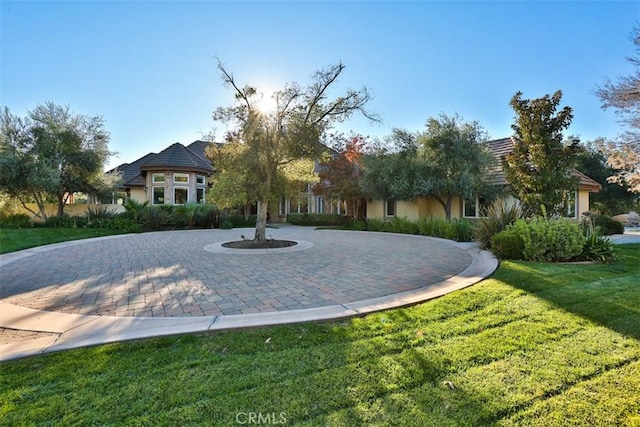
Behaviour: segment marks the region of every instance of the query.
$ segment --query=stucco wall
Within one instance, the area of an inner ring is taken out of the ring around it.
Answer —
[[[124,206],[117,204],[69,204],[65,205],[64,212],[66,215],[73,216],[84,216],[89,207],[96,208],[102,208],[107,207],[107,208],[115,211],[115,213],[120,213],[125,212]],[[21,205],[17,205],[16,213],[23,213],[29,215],[34,221],[38,222],[42,220],[36,217]],[[48,216],[55,216],[57,213],[57,204],[46,204],[45,209]],[[35,203],[27,203],[27,206],[35,212],[39,212]]]
[[[396,216],[413,220],[426,217],[445,218],[445,211],[441,204],[434,198],[429,197],[427,198],[420,198],[414,201],[398,201],[396,204]],[[380,200],[372,200],[367,203],[367,218],[376,219],[384,219],[384,202]],[[578,207],[577,205],[578,219],[584,212],[589,211],[589,192],[581,189],[578,193]],[[452,201],[451,218],[462,218],[464,213],[461,197],[454,197]],[[508,204],[513,204],[517,203],[517,199],[507,194],[505,198]]]
[[[589,208],[590,206],[589,192],[585,190],[579,190],[578,193],[578,204],[577,208],[578,218],[581,218],[582,214],[590,210]]]
[[[137,188],[132,188],[130,192],[130,198],[140,203],[143,203],[148,200],[147,194],[143,189]]]
[[[433,198],[420,198],[413,201],[396,201],[396,217],[414,220],[424,217],[445,217],[444,210],[440,204]],[[384,219],[384,201],[380,200],[367,201],[367,218],[374,219]],[[452,210],[452,217],[458,217],[460,212],[458,206],[454,204]]]
[[[384,204],[382,200],[367,200],[367,218],[374,219],[382,219],[384,216]]]

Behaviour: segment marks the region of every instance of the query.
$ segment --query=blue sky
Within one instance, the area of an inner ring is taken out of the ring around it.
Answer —
[[[108,166],[132,161],[151,151],[157,152],[175,142],[189,143],[214,130],[213,109],[231,104],[233,94],[221,84],[215,57],[219,57],[241,84],[249,83],[266,92],[279,88],[286,82],[308,83],[313,72],[341,60],[347,66],[334,92],[366,86],[376,94],[369,107],[383,118],[383,124],[372,124],[358,117],[341,127],[364,135],[384,136],[395,126],[413,131],[423,128],[427,117],[458,112],[466,120],[478,120],[494,139],[510,135],[514,114],[508,104],[515,91],[522,90],[525,98],[535,98],[562,89],[564,105],[572,106],[575,117],[569,132],[587,140],[615,136],[622,131],[613,112],[602,110],[593,90],[607,78],[631,74],[633,68],[624,58],[635,53],[628,36],[634,23],[640,20],[640,1],[567,2],[549,1],[522,2],[500,1],[446,2],[424,1],[277,2],[161,1],[77,1],[19,2],[3,0],[0,4],[1,34],[0,99],[15,114],[21,115],[46,100],[69,106],[77,113],[103,116],[111,136],[110,148],[120,154]]]

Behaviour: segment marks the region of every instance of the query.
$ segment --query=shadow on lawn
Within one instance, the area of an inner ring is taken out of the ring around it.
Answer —
[[[638,281],[640,274],[640,243],[631,245],[621,245],[616,248],[619,259],[615,264],[551,264],[520,262],[504,262],[493,277],[516,288],[522,289],[551,303],[563,310],[573,313],[630,337],[640,340],[640,285]]]

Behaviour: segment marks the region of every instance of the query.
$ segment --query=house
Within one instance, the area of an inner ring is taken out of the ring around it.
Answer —
[[[445,213],[441,204],[432,197],[421,197],[415,200],[406,201],[396,200],[369,200],[367,204],[367,218],[374,219],[389,219],[395,217],[405,217],[409,219],[416,219],[424,217],[444,217]],[[574,169],[572,174],[578,178],[578,183],[576,191],[572,196],[565,215],[570,218],[578,218],[585,212],[589,211],[589,193],[600,191],[601,185],[581,172]],[[491,172],[490,180],[493,185],[504,188],[508,185],[502,166],[501,159],[506,155],[510,153],[513,148],[515,141],[514,137],[509,137],[486,142],[487,146],[496,159],[498,164]],[[468,200],[458,197],[453,200],[451,218],[479,218],[486,204],[483,199],[477,197],[473,200]],[[506,197],[515,203],[515,199],[511,196]]]
[[[177,143],[171,145],[159,153],[150,153],[131,163],[127,163],[117,166],[113,171],[121,172],[123,180],[118,189],[126,194],[126,198],[130,198],[141,203],[148,202],[152,205],[195,203],[204,203],[207,186],[207,178],[212,175],[214,169],[205,155],[205,149],[210,142],[198,140],[187,146]]]
[[[176,143],[158,153],[150,153],[133,162],[120,165],[112,170],[122,173],[123,179],[118,189],[127,197],[142,203],[148,201],[150,205],[173,204],[183,204],[187,202],[204,203],[206,191],[210,190],[206,180],[215,172],[211,162],[205,155],[205,148],[213,142],[198,140],[187,146]],[[298,197],[280,199],[278,204],[270,207],[270,218],[275,222],[284,222],[288,213],[346,213],[346,206],[344,201],[325,198],[312,192],[312,185],[303,187]],[[254,205],[252,213],[256,213]]]

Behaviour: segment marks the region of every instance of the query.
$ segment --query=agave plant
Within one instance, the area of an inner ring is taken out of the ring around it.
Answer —
[[[517,204],[509,203],[502,199],[498,199],[490,206],[486,210],[483,216],[476,225],[474,235],[475,239],[483,249],[491,248],[491,240],[494,235],[507,228],[508,225],[515,223],[516,220],[522,217],[522,212],[521,207]]]

